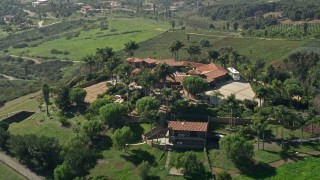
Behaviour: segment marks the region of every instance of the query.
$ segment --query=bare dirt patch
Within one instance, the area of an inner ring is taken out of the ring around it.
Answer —
[[[106,91],[108,88],[106,84],[106,82],[102,82],[97,84],[84,88],[86,90],[87,94],[84,101],[88,103],[92,103],[93,102],[97,99],[99,95],[101,95],[106,92]]]
[[[221,168],[217,167],[213,167],[212,170],[213,173],[215,174],[219,172],[225,171],[232,175],[232,176],[236,175],[240,175],[240,171],[238,170],[228,170]]]

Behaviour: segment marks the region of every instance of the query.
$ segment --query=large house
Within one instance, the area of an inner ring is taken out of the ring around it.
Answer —
[[[168,127],[169,135],[168,133],[169,143],[170,143],[175,147],[202,147],[206,146],[207,137],[208,131],[208,122],[195,122],[175,121],[169,121],[168,123]]]
[[[217,64],[212,64],[214,63],[208,64],[198,63],[186,61],[176,61],[173,59],[154,59],[148,58],[142,59],[134,57],[127,59],[128,63],[135,67],[134,72],[138,72],[140,68],[153,68],[158,64],[166,63],[169,66],[174,68],[176,72],[174,78],[167,78],[168,85],[180,86],[182,84],[182,80],[186,77],[192,75],[196,75],[201,77],[207,80],[210,85],[212,85],[216,82],[222,80],[226,78],[228,74],[228,71],[224,69],[221,65]]]

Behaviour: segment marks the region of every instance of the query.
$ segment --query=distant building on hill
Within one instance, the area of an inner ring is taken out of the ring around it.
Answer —
[[[7,15],[6,16],[5,15],[3,19],[5,22],[9,22],[15,17],[11,15]]]
[[[49,1],[47,0],[37,0],[36,2],[32,2],[32,6],[34,7],[39,6],[44,6],[48,5]]]

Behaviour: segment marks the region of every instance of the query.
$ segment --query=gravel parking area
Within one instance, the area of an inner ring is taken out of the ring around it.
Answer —
[[[219,83],[215,89],[211,90],[206,92],[207,95],[211,94],[212,92],[216,90],[220,91],[220,93],[224,95],[224,97],[230,96],[231,94],[235,94],[236,98],[240,100],[248,99],[253,100],[251,99],[255,99],[255,94],[252,89],[250,83],[249,83],[242,80],[240,81],[226,81]]]

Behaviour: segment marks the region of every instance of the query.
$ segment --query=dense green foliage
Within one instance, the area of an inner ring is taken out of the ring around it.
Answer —
[[[209,86],[207,81],[202,78],[198,76],[187,76],[189,77],[184,78],[182,82],[182,84],[185,90],[192,95],[198,95],[208,90]]]
[[[204,166],[201,161],[199,161],[195,153],[191,151],[189,151],[182,154],[179,154],[179,155],[176,160],[175,167],[178,168],[182,168],[183,170],[184,176],[191,176],[192,178],[196,178],[196,177],[200,179],[204,175],[205,169],[204,171]]]
[[[110,103],[112,104],[107,104],[104,106],[100,108],[99,112],[101,120],[106,124],[113,126],[114,125],[120,124],[127,112],[128,111],[127,107],[122,104],[116,103]]]
[[[120,129],[118,129],[114,132],[112,137],[113,141],[113,143],[114,147],[120,150],[125,150],[129,147],[128,144],[132,142],[134,134],[128,126],[125,126]]]
[[[253,145],[243,137],[238,134],[231,134],[221,139],[219,142],[220,147],[224,154],[234,163],[238,166],[242,166],[252,162],[253,152]]]
[[[43,172],[49,170],[53,170],[55,167],[59,159],[60,147],[59,143],[56,139],[43,136],[38,136],[30,134],[31,135],[11,135],[7,143],[9,151],[20,159],[20,161],[24,163],[33,169],[39,172]]]

